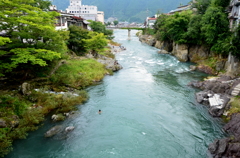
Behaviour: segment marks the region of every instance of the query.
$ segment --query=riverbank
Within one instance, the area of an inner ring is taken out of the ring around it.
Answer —
[[[240,137],[239,126],[240,119],[239,115],[240,111],[240,102],[239,98],[240,90],[240,78],[238,78],[240,73],[239,64],[240,66],[239,60],[231,55],[224,57],[220,55],[215,55],[210,49],[205,46],[196,45],[180,44],[173,43],[169,42],[165,42],[157,41],[153,36],[147,35],[142,35],[138,32],[139,40],[143,42],[160,49],[159,53],[170,54],[174,56],[179,60],[183,62],[192,62],[198,64],[195,66],[191,66],[191,70],[198,70],[213,75],[218,75],[218,77],[208,79],[204,81],[197,81],[188,84],[191,86],[202,89],[203,91],[197,93],[196,96],[198,103],[206,105],[209,109],[209,113],[214,117],[220,117],[229,122],[222,128],[232,136],[221,140],[217,140],[213,143],[209,145],[209,150],[213,157],[240,157]]]
[[[110,75],[114,72],[119,70],[123,67],[116,61],[114,54],[123,50],[117,43],[110,43],[105,51],[94,56],[90,54],[81,57],[73,55],[68,59],[60,61],[50,72],[48,77],[40,78],[24,81],[24,80],[13,82],[6,78],[2,78],[0,102],[2,106],[0,108],[0,132],[1,136],[0,151],[0,156],[6,155],[10,151],[12,150],[12,144],[15,139],[25,139],[29,131],[37,130],[47,115],[51,113],[52,115],[53,122],[62,121],[71,117],[76,109],[76,105],[79,105],[85,102],[88,98],[88,94],[84,90],[87,86],[98,84],[103,79],[105,75]],[[45,136],[49,137],[63,131],[63,130],[69,132],[75,128],[70,126],[65,128],[58,128],[50,129]]]

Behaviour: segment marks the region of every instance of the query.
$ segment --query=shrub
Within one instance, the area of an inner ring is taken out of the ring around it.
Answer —
[[[67,64],[62,65],[50,79],[53,83],[60,85],[67,85],[71,87],[77,88],[81,88],[80,89],[90,85],[95,81],[100,81],[104,76],[106,72],[106,71],[103,64],[99,63],[96,60],[92,59],[84,59],[82,60],[72,60],[67,62]]]

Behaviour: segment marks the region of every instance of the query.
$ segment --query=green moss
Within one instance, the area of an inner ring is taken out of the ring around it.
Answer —
[[[230,106],[229,113],[231,115],[235,113],[240,113],[240,98],[238,97],[234,97],[236,98],[232,98],[230,102],[231,108]]]
[[[206,65],[214,69],[215,69],[216,64],[218,60],[218,58],[214,57],[210,57],[206,59],[201,63],[204,65]]]

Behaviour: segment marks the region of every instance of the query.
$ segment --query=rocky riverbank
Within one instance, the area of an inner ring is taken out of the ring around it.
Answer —
[[[239,98],[237,97],[240,93],[240,78],[232,78],[228,76],[221,76],[213,78],[203,81],[198,81],[190,83],[189,85],[203,90],[197,93],[196,94],[196,98],[198,103],[203,104],[209,107],[209,113],[214,117],[221,117],[227,119],[228,123],[224,125],[223,130],[231,135],[230,137],[214,141],[213,143],[209,145],[209,150],[213,157],[216,158],[224,157],[233,158],[240,157],[240,113]]]
[[[105,52],[100,53],[95,56],[90,53],[85,56],[81,56],[72,55],[70,59],[67,59],[55,64],[47,77],[35,78],[28,80],[18,79],[17,81],[7,78],[1,78],[0,91],[0,136],[1,134],[0,143],[0,156],[3,156],[12,150],[12,144],[15,139],[26,139],[28,131],[32,131],[37,129],[40,123],[44,121],[45,117],[51,113],[52,117],[51,118],[53,122],[60,121],[71,118],[75,115],[76,105],[82,104],[84,102],[88,99],[88,95],[83,89],[88,86],[92,85],[101,81],[103,77],[123,68],[117,61],[114,56],[114,54],[126,49],[121,46],[115,45],[108,45],[109,49]],[[59,138],[66,138],[69,132],[75,129],[70,125],[66,127],[61,126],[53,127],[46,132],[43,136],[48,137],[55,136]]]
[[[211,52],[209,48],[205,46],[195,45],[181,44],[177,44],[173,42],[169,42],[157,41],[153,36],[147,35],[142,35],[139,32],[139,40],[149,45],[160,49],[158,53],[170,54],[175,56],[179,60],[183,62],[193,62],[198,65],[190,67],[193,70],[198,70],[213,75],[218,75],[217,77],[213,77],[205,80],[206,81],[196,81],[189,83],[189,87],[190,86],[203,90],[195,94],[198,103],[202,104],[209,107],[209,113],[214,117],[221,117],[225,119],[228,123],[224,125],[223,130],[231,135],[227,138],[216,140],[211,144],[210,144],[208,149],[214,158],[218,158],[222,157],[233,158],[240,157],[240,98],[239,100],[240,92],[240,79],[238,76],[240,73],[240,68],[239,70],[240,63],[238,59],[231,55],[227,57],[218,56]]]
[[[154,37],[155,36],[147,35],[141,35],[141,33],[138,33],[139,39],[140,41],[149,45],[160,49],[158,53],[169,54],[174,55],[179,61],[186,62],[192,62],[197,64],[195,68],[194,69],[213,75],[217,75],[223,73],[227,75],[232,77],[237,76],[240,72],[239,65],[240,67],[240,60],[235,57],[231,55],[227,56],[216,55],[216,53],[212,52],[209,47],[202,45],[180,44],[174,43],[176,42],[157,41]]]

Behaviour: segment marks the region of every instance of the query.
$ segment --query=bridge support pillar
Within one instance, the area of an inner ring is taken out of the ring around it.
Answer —
[[[131,38],[131,29],[128,29],[128,40],[132,39]]]

